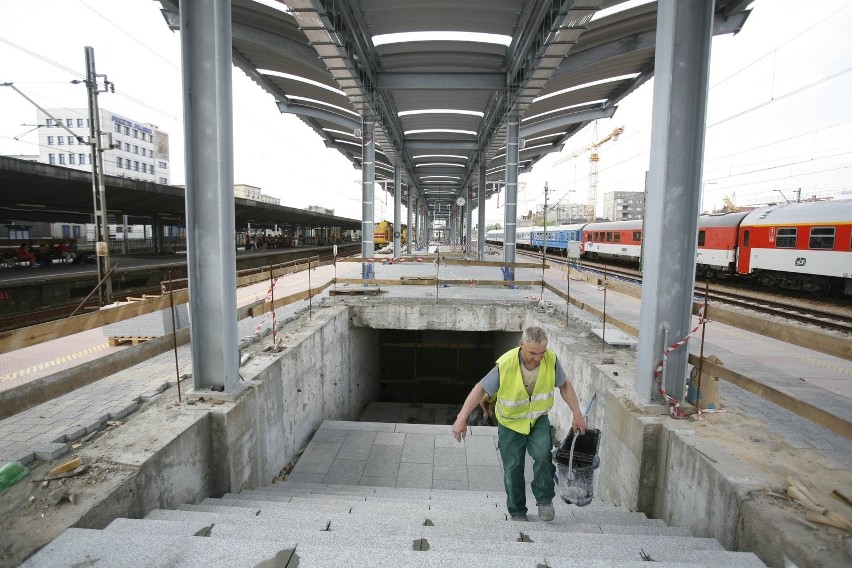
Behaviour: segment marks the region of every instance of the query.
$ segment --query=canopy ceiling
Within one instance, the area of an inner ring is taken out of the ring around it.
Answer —
[[[393,179],[394,166],[401,166],[403,185],[435,209],[478,189],[479,163],[486,163],[486,194],[491,195],[505,180],[506,119],[512,111],[520,115],[520,173],[528,171],[548,153],[560,151],[567,140],[595,119],[612,117],[619,102],[653,76],[657,2],[618,11],[621,0],[290,0],[286,2],[232,0],[233,63],[273,97],[282,113],[293,113],[360,169],[362,117],[374,116],[376,123],[376,179]],[[744,25],[751,0],[715,0],[714,34],[735,33]],[[413,32],[459,32],[502,35],[502,42],[471,41],[469,37],[435,40],[403,35],[404,42],[385,42],[387,34],[409,34]],[[179,28],[178,0],[159,0],[168,25]]]

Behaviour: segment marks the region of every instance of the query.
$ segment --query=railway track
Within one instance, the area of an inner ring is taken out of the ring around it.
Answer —
[[[716,284],[705,290],[705,285],[698,283],[695,290],[695,300],[701,302],[706,294],[709,304],[722,304],[742,308],[765,315],[837,332],[852,334],[852,305],[848,302],[833,299],[801,298],[775,294],[766,290],[755,291]],[[642,279],[641,273],[637,270],[625,267],[593,262],[581,261],[580,270],[634,282],[641,285]],[[560,256],[548,255],[548,262],[566,264],[566,260]],[[523,252],[519,254],[541,259],[541,254]]]
[[[88,313],[100,309],[97,299],[91,299],[78,309],[79,303],[52,306],[46,308],[31,310],[26,313],[5,315],[0,316],[0,333],[14,330],[29,326],[63,319],[72,315],[76,310],[78,314]],[[153,287],[149,288],[135,288],[113,293],[113,301],[118,302],[124,302],[134,298],[162,295],[163,291],[162,287]],[[324,254],[310,256],[285,263],[272,265],[276,270],[297,262],[306,262],[309,257],[312,262],[332,261],[333,255]],[[269,265],[259,267],[243,269],[237,272],[237,278],[269,271]],[[186,289],[187,284],[186,278],[173,280],[174,290]]]

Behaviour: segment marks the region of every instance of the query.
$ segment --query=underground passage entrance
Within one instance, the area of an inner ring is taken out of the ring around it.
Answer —
[[[490,331],[417,330],[379,329],[380,355],[380,386],[378,401],[419,404],[444,404],[461,405],[472,388],[494,365],[497,358],[508,349],[517,344],[520,334]]]

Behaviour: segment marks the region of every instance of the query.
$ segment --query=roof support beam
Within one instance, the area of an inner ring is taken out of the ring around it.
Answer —
[[[618,107],[612,106],[605,109],[599,109],[574,113],[569,115],[533,123],[528,126],[522,127],[520,131],[522,138],[530,138],[546,132],[567,127],[574,124],[591,121],[596,119],[611,118]]]
[[[592,65],[598,65],[608,60],[642,50],[651,50],[656,48],[656,30],[652,30],[593,47],[573,55],[562,62],[554,73],[552,80]],[[738,32],[744,24],[749,14],[748,12],[741,12],[728,17],[719,15],[714,18],[713,35],[723,35]]]
[[[311,107],[281,101],[277,101],[277,105],[281,113],[285,113],[328,121],[353,131],[361,130],[361,122],[359,121],[347,118],[338,114]]]
[[[502,90],[507,88],[506,75],[501,73],[411,73],[389,72],[377,73],[377,80],[376,85],[379,90],[425,90],[429,89],[452,90]]]

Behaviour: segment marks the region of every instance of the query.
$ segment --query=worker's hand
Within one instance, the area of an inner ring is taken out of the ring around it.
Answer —
[[[466,437],[468,428],[466,420],[459,416],[456,420],[453,425],[453,435],[456,440],[460,442]]]
[[[587,424],[585,418],[581,415],[577,415],[573,417],[572,424],[572,430],[579,431],[580,435],[585,434],[587,428]]]

